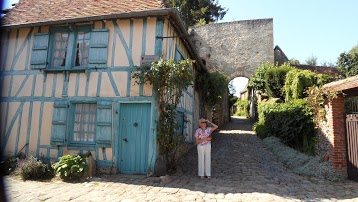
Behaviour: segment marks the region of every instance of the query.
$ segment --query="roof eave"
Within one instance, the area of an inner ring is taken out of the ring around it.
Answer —
[[[353,90],[357,91],[358,87],[358,75],[356,76],[350,77],[345,79],[329,83],[322,86],[323,89],[326,90],[331,91],[329,90],[342,91],[346,91]]]
[[[45,21],[33,23],[13,24],[6,25],[2,25],[3,30],[4,29],[10,28],[12,29],[29,27],[40,26],[55,25],[59,24],[72,23],[84,22],[93,21],[103,20],[120,19],[136,18],[145,17],[149,17],[162,16],[169,15],[173,12],[173,8],[165,8],[163,9],[149,10],[124,13],[113,14],[96,16],[77,18],[66,19],[62,20],[50,21]]]

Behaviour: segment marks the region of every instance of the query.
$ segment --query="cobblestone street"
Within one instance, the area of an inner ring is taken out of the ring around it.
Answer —
[[[255,136],[251,129],[251,123],[247,120],[235,117],[230,123],[223,126],[214,134],[212,144],[212,179],[201,179],[197,177],[197,152],[195,147],[180,160],[178,172],[174,175],[163,178],[142,176],[124,175],[112,175],[95,177],[79,183],[69,183],[56,179],[49,182],[24,181],[11,177],[5,177],[5,187],[9,201],[139,201],[358,201],[358,183],[351,181],[335,182],[313,179],[296,175],[282,165],[270,151],[266,150],[261,140]]]

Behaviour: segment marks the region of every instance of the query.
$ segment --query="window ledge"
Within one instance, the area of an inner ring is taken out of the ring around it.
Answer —
[[[52,69],[43,69],[44,72],[47,73],[65,72],[87,72],[85,71],[89,69],[85,68],[75,68],[71,69],[65,68],[56,68]]]
[[[68,148],[68,150],[84,150],[82,151],[92,150],[92,151],[96,149],[95,145],[70,145],[66,148]]]

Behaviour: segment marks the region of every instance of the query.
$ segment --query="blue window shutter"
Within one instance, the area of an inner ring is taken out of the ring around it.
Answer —
[[[96,128],[96,145],[99,147],[111,147],[112,139],[112,102],[106,101],[100,101],[97,103]]]
[[[48,50],[49,40],[49,33],[35,33],[34,38],[34,40],[32,49],[31,62],[30,60],[31,68],[34,69],[43,69],[47,67]]]
[[[176,62],[181,60],[181,55],[177,49],[175,52],[175,58],[174,59]]]
[[[54,104],[54,108],[52,121],[51,136],[51,145],[65,145],[66,141],[66,136],[68,112],[68,102],[66,101],[56,101]]]
[[[178,125],[178,127],[179,127],[177,132],[181,135],[185,134],[184,133],[184,112],[177,112],[176,117],[176,121]]]
[[[103,68],[107,67],[108,47],[108,30],[106,29],[93,29],[91,32],[90,44],[89,57],[89,67]]]

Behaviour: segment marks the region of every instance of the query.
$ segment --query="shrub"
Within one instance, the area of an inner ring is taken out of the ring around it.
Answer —
[[[69,180],[77,180],[81,178],[86,170],[89,168],[86,164],[86,159],[80,155],[78,154],[69,154],[71,155],[66,155],[61,157],[59,162],[55,163],[53,167],[57,175],[58,175],[62,178],[60,179]]]
[[[234,104],[237,106],[237,110],[235,114],[235,115],[249,117],[249,113],[248,112],[250,111],[246,110],[249,108],[249,104],[248,100],[239,100]]]
[[[276,67],[274,64],[267,62],[259,65],[255,72],[250,78],[248,83],[248,87],[253,88],[258,94],[262,94],[266,92],[265,89],[265,81],[264,76],[267,70],[269,69],[276,68]]]
[[[265,127],[264,123],[259,121],[260,122],[256,122],[253,127],[253,129],[256,133],[256,135],[262,139],[263,139],[269,136],[269,134],[266,127]]]
[[[298,150],[308,153],[313,154],[314,152],[314,146],[316,143],[314,127],[313,117],[312,113],[307,105],[305,100],[295,100],[285,103],[260,103],[258,109],[259,117],[259,121],[254,129],[257,135],[262,138],[272,136],[278,137],[283,143]]]
[[[313,72],[309,70],[303,70],[295,69],[287,73],[284,88],[285,93],[286,97],[285,98],[286,100],[301,99],[307,97],[306,91],[308,87],[316,86],[320,86],[333,80],[333,78],[327,75],[323,74],[318,74]]]
[[[32,156],[29,156],[28,158],[24,160],[21,166],[20,170],[20,174],[22,178],[22,179],[27,180],[49,179],[53,178],[54,176],[54,171],[50,165],[51,164],[46,164],[36,158]]]
[[[285,97],[284,91],[284,87],[286,75],[289,71],[293,69],[289,64],[285,64],[277,68],[272,68],[267,70],[264,76],[265,84],[265,88],[268,95],[273,98],[281,98],[283,101]]]

